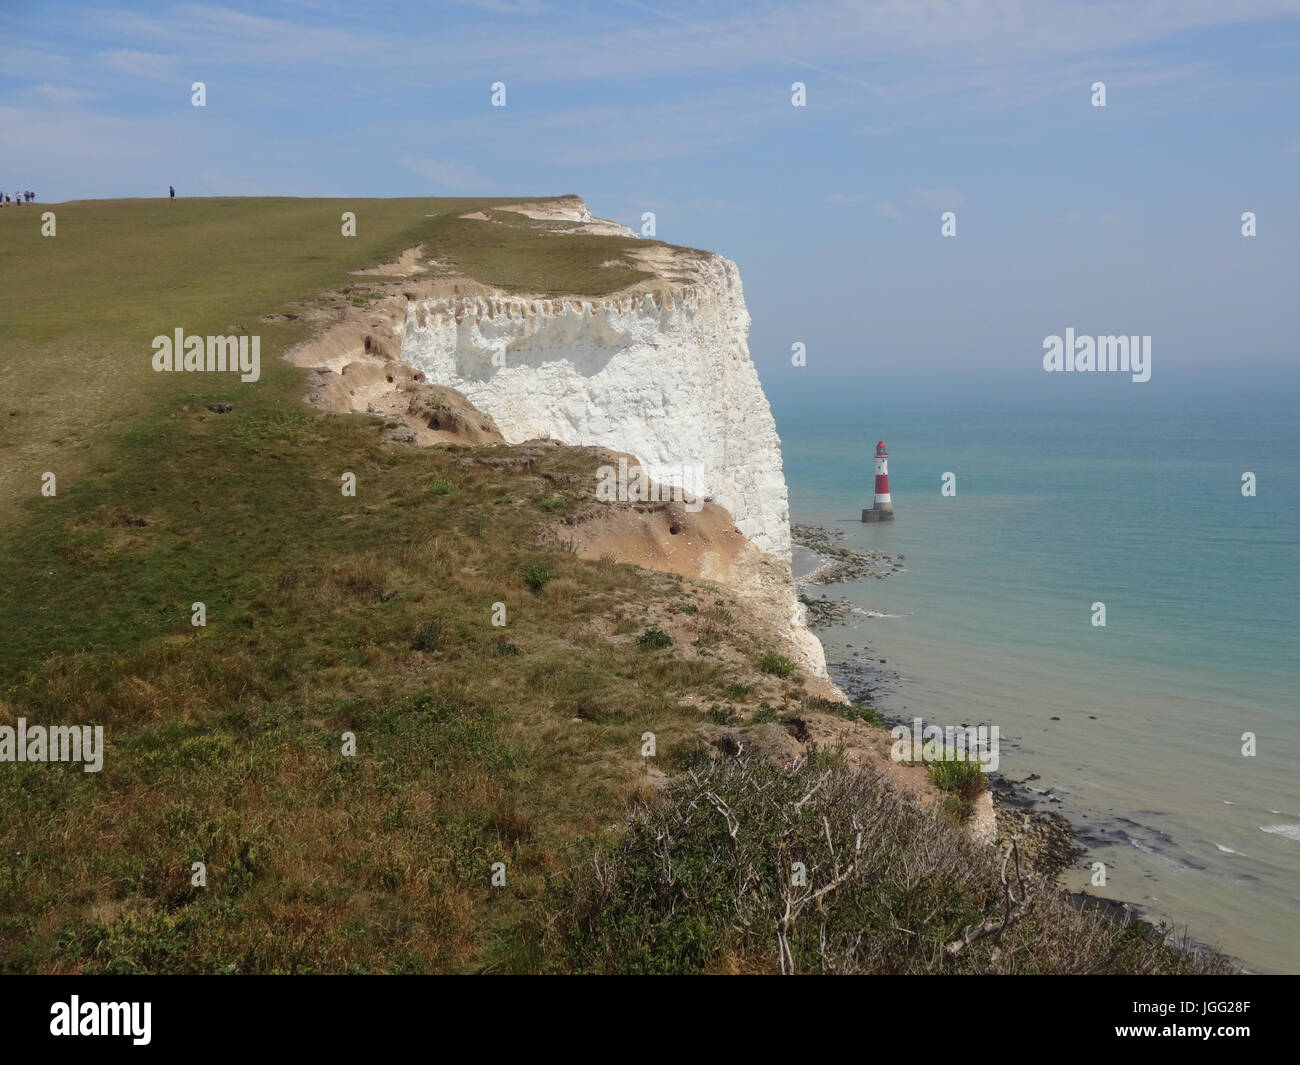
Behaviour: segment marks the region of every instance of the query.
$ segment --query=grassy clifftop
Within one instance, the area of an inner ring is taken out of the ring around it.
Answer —
[[[6,971],[186,972],[776,969],[777,943],[763,926],[770,888],[756,893],[750,931],[738,932],[724,898],[695,890],[731,869],[725,824],[684,775],[663,801],[663,772],[701,763],[700,745],[729,731],[753,745],[794,730],[812,702],[726,590],[540,546],[541,529],[589,501],[597,452],[542,444],[417,450],[384,442],[381,418],[317,416],[302,404],[303,374],[277,357],[309,330],[303,320],[260,320],[317,291],[365,284],[352,274],[416,243],[488,283],[599,294],[595,272],[609,245],[578,245],[553,263],[541,228],[500,226],[474,245],[456,215],[493,201],[215,200],[57,204],[57,237],[39,237],[39,209],[0,213],[0,315],[8,325],[0,356],[0,444],[6,504],[0,522],[0,724],[103,724],[108,746],[101,773],[66,764],[0,764],[0,968]],[[893,968],[903,969],[998,903],[983,865],[969,884],[954,873],[937,894],[922,861],[899,890],[920,942],[889,941]],[[152,372],[150,338],[180,326],[193,335],[244,329],[262,335],[262,379]],[[1014,947],[1025,968],[1183,967],[1178,955],[1102,931],[1083,954],[1058,957],[1030,919]],[[690,879],[657,881],[655,817],[671,826],[703,809],[680,860]],[[770,824],[751,845],[754,866],[817,840],[781,837]],[[744,774],[711,785],[748,818],[755,810]],[[917,813],[906,828],[958,847],[957,830]],[[791,939],[800,971],[814,967],[812,939]],[[844,921],[871,908],[871,883],[861,884]],[[357,238],[339,236],[341,211],[357,212]],[[40,496],[40,472],[57,473],[57,495]],[[988,962],[987,943],[964,954],[963,967]],[[644,733],[656,734],[657,758],[642,759]],[[842,773],[833,751],[809,764]],[[625,836],[627,803],[645,811]],[[356,496],[340,492],[343,474],[356,474]],[[206,626],[192,626],[193,603],[204,603]]]
[[[0,214],[0,311],[10,328],[0,356],[6,406],[0,424],[7,504],[0,527],[0,709],[1,723],[104,724],[109,751],[98,775],[67,765],[0,765],[0,956],[6,969],[438,969],[505,964],[532,941],[518,926],[536,916],[536,899],[584,839],[606,834],[645,779],[640,735],[655,731],[663,759],[694,740],[700,693],[718,698],[747,677],[707,656],[709,642],[732,641],[750,658],[762,651],[727,621],[725,591],[684,590],[679,580],[533,548],[540,528],[589,498],[595,455],[557,447],[416,450],[384,444],[380,419],[315,417],[302,403],[303,375],[277,356],[309,333],[306,322],[259,319],[317,290],[367,284],[348,271],[383,262],[414,243],[494,284],[506,268],[536,284],[538,247],[517,254],[494,233],[490,249],[456,243],[453,216],[492,202],[233,200],[57,204],[57,236],[40,238],[38,210]],[[150,339],[180,326],[193,335],[244,329],[262,335],[262,380],[242,385],[231,375],[153,373]],[[679,615],[702,643],[685,655],[638,646],[636,636]],[[555,291],[604,291],[585,280],[589,262],[571,253],[551,276]],[[508,862],[509,889],[489,885],[492,861]],[[357,211],[358,237],[340,237],[339,214]],[[190,885],[193,861],[210,870],[206,890]],[[40,473],[57,473],[57,495],[40,496]],[[356,473],[356,498],[341,495],[342,473]],[[345,731],[357,734],[357,757],[340,754]],[[192,603],[205,603],[207,626],[191,626]],[[493,604],[505,603],[507,626],[492,626]]]
[[[0,350],[0,458],[0,520],[30,494],[31,478],[55,468],[87,467],[108,454],[100,446],[116,425],[138,419],[163,395],[173,396],[187,384],[150,372],[150,338],[182,325],[190,334],[221,334],[238,326],[259,333],[271,353],[307,337],[304,323],[259,321],[259,316],[318,291],[364,284],[348,272],[391,260],[404,249],[423,242],[430,256],[486,284],[545,292],[602,295],[645,276],[632,269],[601,267],[616,247],[637,240],[577,235],[558,241],[544,226],[498,212],[507,221],[489,226],[460,219],[466,212],[487,210],[509,201],[484,199],[314,200],[282,198],[87,201],[0,210],[0,320],[6,324]],[[272,385],[282,385],[292,372],[265,359]],[[356,236],[342,237],[341,214],[356,213]],[[42,236],[42,214],[55,214],[56,236]],[[283,400],[282,388],[268,391]]]

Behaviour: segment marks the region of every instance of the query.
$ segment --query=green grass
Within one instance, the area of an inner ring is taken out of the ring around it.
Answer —
[[[534,906],[530,900],[587,836],[602,837],[639,783],[639,735],[649,728],[667,745],[690,735],[702,716],[680,703],[689,693],[717,685],[716,663],[659,659],[652,669],[638,648],[583,635],[588,621],[629,602],[672,604],[681,593],[677,582],[556,552],[520,557],[516,544],[534,542],[538,518],[492,505],[516,474],[481,465],[462,469],[450,448],[420,452],[381,445],[368,420],[321,418],[305,433],[267,443],[261,434],[237,435],[239,410],[223,417],[165,419],[130,430],[112,475],[52,501],[6,538],[0,564],[0,623],[11,636],[0,647],[0,718],[105,724],[108,747],[103,773],[92,775],[61,766],[13,766],[0,777],[0,847],[25,855],[0,877],[0,951],[10,972],[69,968],[102,971],[371,971],[493,968]],[[529,815],[536,830],[525,839],[502,834],[493,817],[507,799]],[[538,467],[563,472],[596,454],[539,448]],[[450,507],[419,487],[454,469],[459,488]],[[511,889],[494,893],[486,878],[491,860],[509,862]],[[340,495],[333,472],[362,469],[357,500]],[[193,860],[208,862],[209,890],[187,887]],[[491,625],[495,601],[508,606],[507,634]],[[190,626],[190,604],[205,601],[207,627]],[[345,730],[359,737],[354,760],[339,754]],[[231,865],[247,847],[260,856],[254,866]],[[162,460],[144,441],[167,439]]]
[[[953,757],[927,763],[927,769],[933,781],[940,790],[951,793],[967,801],[974,800],[987,786],[987,780],[980,763],[972,758],[960,758]]]
[[[656,734],[664,770],[698,763],[703,693],[752,692],[761,671],[789,678],[794,664],[761,646],[722,600],[695,615],[677,608],[692,589],[680,579],[540,546],[554,511],[502,500],[557,499],[575,509],[604,455],[583,447],[409,448],[384,442],[381,418],[317,416],[301,402],[307,376],[279,356],[309,333],[299,301],[356,284],[350,271],[388,260],[412,244],[486,282],[533,291],[602,293],[636,273],[601,267],[612,245],[554,236],[509,216],[489,232],[454,217],[491,200],[222,200],[92,202],[57,205],[59,237],[41,240],[36,212],[0,212],[0,660],[0,723],[103,724],[107,749],[101,773],[61,764],[7,764],[0,773],[0,970],[7,972],[504,972],[650,965],[689,970],[716,965],[735,925],[715,907],[660,924],[672,943],[616,961],[593,939],[582,950],[571,935],[588,914],[564,891],[597,849],[617,846],[627,804],[644,796],[643,732]],[[254,331],[262,336],[262,377],[256,384],[150,370],[150,339],[179,325],[192,334]],[[703,858],[726,848],[713,826],[682,843],[698,850],[682,874],[712,898],[719,882]],[[609,913],[640,929],[659,918],[627,895]],[[673,653],[646,654],[634,633],[660,632]],[[338,236],[341,211],[357,211],[359,237]],[[41,471],[58,472],[57,496],[38,495]],[[925,913],[936,886],[917,883],[914,907]],[[494,861],[507,863],[507,887],[490,886]],[[341,495],[342,473],[356,474],[357,495]],[[193,863],[205,863],[207,886],[190,883]],[[190,624],[194,602],[206,604],[206,626]]]
[[[388,260],[429,233],[428,213],[457,213],[483,204],[482,200],[327,200],[213,199],[85,201],[41,206],[57,215],[57,236],[41,237],[38,211],[0,211],[0,320],[5,323],[0,359],[0,390],[6,409],[0,412],[0,520],[13,517],[13,507],[35,499],[41,471],[58,473],[60,494],[73,491],[107,465],[117,428],[158,412],[160,403],[177,408],[191,389],[202,388],[201,399],[299,411],[289,392],[297,373],[276,358],[276,352],[308,335],[302,320],[259,321],[262,315],[286,310],[290,301],[354,282],[348,271]],[[207,379],[207,375],[161,374],[151,370],[151,338],[180,326],[192,334],[220,334],[239,326],[262,337],[263,388]],[[341,237],[339,215],[346,209],[358,213],[357,237]]]
[[[427,621],[420,626],[411,642],[412,650],[423,652],[430,652],[438,649],[442,641],[442,627],[439,621]]]
[[[803,703],[805,711],[828,712],[852,721],[859,721],[874,727],[885,728],[887,723],[883,715],[874,708],[852,703],[844,703],[817,697],[805,697]]]
[[[593,622],[636,602],[668,614],[683,595],[680,580],[534,547],[548,512],[498,503],[535,496],[532,477],[546,477],[563,507],[572,506],[602,460],[587,449],[492,448],[493,458],[523,456],[528,473],[474,462],[475,449],[410,449],[383,442],[381,419],[317,417],[301,400],[307,375],[278,357],[309,332],[304,320],[274,318],[321,289],[351,286],[349,271],[387,260],[418,241],[445,262],[459,228],[438,221],[487,201],[180,200],[55,204],[60,235],[40,241],[35,212],[0,214],[0,387],[0,478],[0,721],[104,724],[107,750],[100,774],[65,765],[11,764],[0,777],[0,967],[5,971],[327,972],[494,970],[542,965],[522,933],[546,884],[619,822],[624,803],[642,787],[641,732],[654,731],[666,751],[689,745],[704,715],[684,700],[719,683],[716,662],[642,655],[636,645],[596,634]],[[150,337],[178,326],[203,335],[239,324],[262,335],[262,378],[254,384],[151,371]],[[540,291],[579,290],[598,271],[579,256],[538,286],[548,247],[520,230],[507,242],[461,250],[486,281],[509,269]],[[492,889],[488,874],[493,860],[508,862],[509,887]],[[338,236],[338,214],[358,211],[358,238]],[[57,496],[39,496],[39,473],[58,472]],[[206,862],[208,887],[190,886],[192,862]],[[342,472],[357,474],[356,497],[340,494]],[[206,604],[207,626],[190,625],[195,601]],[[496,602],[507,604],[507,629],[492,626]],[[356,735],[357,754],[342,754],[343,733]]]
[[[758,657],[757,668],[763,673],[785,678],[793,676],[796,672],[796,667],[793,661],[772,651],[765,651]]]
[[[559,240],[552,232],[557,228],[569,228],[563,223],[539,226],[531,224],[518,213],[495,211],[489,213],[493,224],[462,219],[451,213],[440,216],[431,226],[431,240],[437,247],[447,249],[442,259],[468,275],[510,291],[549,294],[578,293],[596,296],[606,295],[651,276],[629,264],[614,267],[600,266],[646,245],[641,239],[570,234]]]

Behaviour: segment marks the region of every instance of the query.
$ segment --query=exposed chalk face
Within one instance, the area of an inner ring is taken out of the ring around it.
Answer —
[[[655,481],[678,486],[682,469],[701,470],[703,491],[731,513],[739,529],[760,549],[789,561],[790,549],[788,498],[776,426],[746,344],[750,322],[737,266],[712,254],[677,265],[690,281],[665,282],[660,291],[604,300],[469,297],[410,303],[407,311],[401,356],[434,382],[458,389],[479,409],[491,415],[509,444],[544,436],[569,444],[603,446],[637,456]]]

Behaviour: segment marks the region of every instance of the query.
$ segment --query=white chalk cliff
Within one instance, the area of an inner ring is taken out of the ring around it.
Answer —
[[[807,669],[826,678],[824,650],[810,631],[788,567],[791,546],[787,489],[775,422],[746,344],[750,321],[737,265],[721,256],[646,242],[642,246],[612,241],[610,266],[634,266],[650,276],[605,299],[508,294],[473,282],[416,285],[362,313],[363,321],[343,323],[294,357],[294,361],[343,375],[336,385],[349,393],[353,409],[374,409],[375,390],[394,381],[394,357],[430,384],[456,389],[493,421],[507,444],[545,437],[570,445],[598,446],[635,456],[656,483],[683,487],[727,510],[737,529],[758,549],[782,563],[753,588],[780,617],[779,627]],[[566,232],[636,236],[627,228],[591,216],[582,200],[569,198],[514,207],[534,219],[579,223]],[[484,225],[501,224],[471,213]]]
[[[409,303],[402,343],[402,360],[425,373],[429,381],[455,388],[495,420],[508,444],[545,436],[568,444],[602,446],[636,455],[654,481],[689,488],[727,508],[739,529],[762,551],[790,559],[788,499],[776,426],[746,344],[750,321],[736,264],[717,255],[675,258],[671,267],[684,281],[609,299],[539,299],[481,295]]]

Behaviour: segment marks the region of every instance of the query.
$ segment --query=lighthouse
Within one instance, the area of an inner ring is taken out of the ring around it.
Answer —
[[[888,481],[888,457],[884,441],[879,441],[876,448],[875,459],[875,486],[874,499],[872,508],[863,510],[861,520],[867,522],[892,521],[894,516]]]

